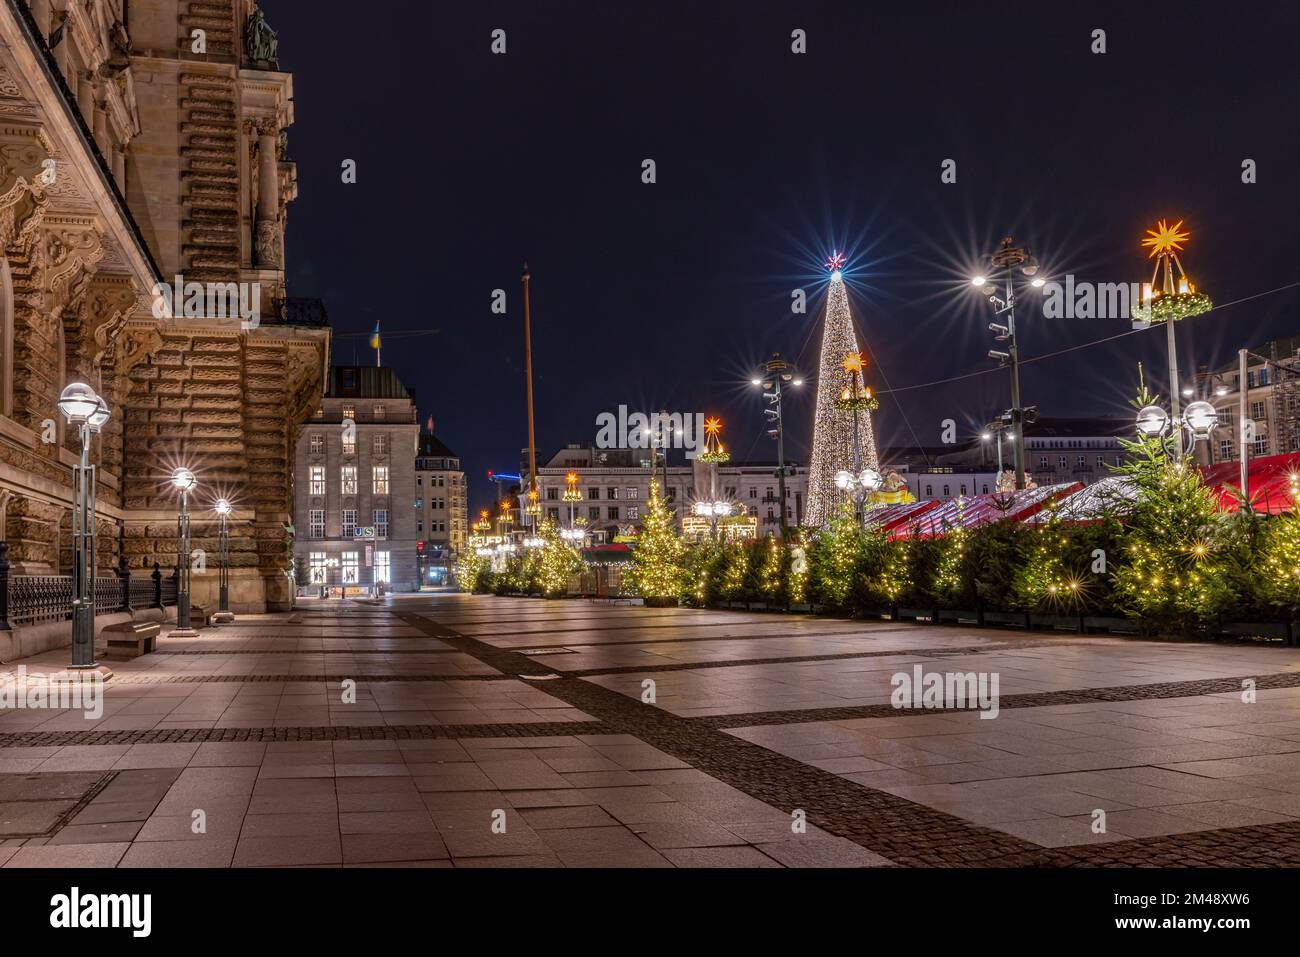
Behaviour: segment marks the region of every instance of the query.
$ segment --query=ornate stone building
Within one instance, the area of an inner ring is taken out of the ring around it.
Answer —
[[[70,565],[70,469],[79,448],[74,430],[65,428],[55,401],[69,381],[86,381],[106,399],[112,417],[90,450],[98,471],[96,563],[102,574],[122,560],[132,569],[174,566],[177,500],[167,479],[179,464],[194,469],[199,483],[191,498],[196,546],[216,555],[214,501],[221,495],[233,502],[231,600],[236,612],[287,607],[294,448],[299,424],[316,409],[329,359],[329,333],[320,303],[286,297],[283,266],[286,206],[296,195],[296,166],[286,157],[286,129],[293,123],[292,76],[277,69],[275,39],[252,0],[0,0],[0,437],[0,524],[14,574],[66,574]],[[192,580],[195,603],[208,603],[216,587],[214,561]]]

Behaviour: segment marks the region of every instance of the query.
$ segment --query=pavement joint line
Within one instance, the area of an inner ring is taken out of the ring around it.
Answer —
[[[326,674],[298,673],[233,675],[187,674],[153,676],[147,673],[135,674],[123,674],[119,672],[111,679],[114,685],[132,684],[137,685],[212,683],[296,683],[309,682],[339,683],[348,679],[360,683],[416,683],[450,681],[497,681],[510,680],[513,676],[505,674],[459,674],[447,675],[387,674],[368,675],[355,673],[345,674]]]
[[[563,672],[569,677],[593,677],[610,675],[664,672],[777,664],[893,657],[923,657],[935,659],[951,655],[966,655],[989,649],[977,648],[945,649],[937,652],[920,649],[902,649],[895,651],[849,652],[777,657],[690,662],[672,662],[660,664],[633,665],[610,668],[575,669]],[[510,649],[522,653],[534,649]]]
[[[1246,675],[1228,678],[1044,692],[999,696],[999,708],[1005,710],[1075,704],[1106,703],[1174,698],[1240,692],[1244,680],[1254,680],[1258,690],[1273,690],[1300,687],[1300,672],[1283,672],[1261,675]],[[766,725],[815,723],[881,717],[896,717],[935,714],[936,710],[915,708],[899,709],[889,704],[867,705],[699,716],[687,719],[718,729],[730,729]],[[944,708],[947,713],[980,710],[976,708]]]
[[[128,729],[116,730],[0,732],[0,748],[72,746],[97,746],[135,744],[277,742],[318,741],[459,739],[517,737],[544,737],[603,734],[609,733],[607,727],[599,721],[563,721],[551,722],[426,725],[326,725],[291,727]]]

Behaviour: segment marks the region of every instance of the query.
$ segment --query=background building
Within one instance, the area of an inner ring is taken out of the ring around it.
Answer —
[[[323,584],[333,593],[369,593],[379,583],[393,591],[418,590],[417,551],[417,522],[424,514],[417,491],[415,461],[419,435],[414,398],[391,369],[340,365],[330,370],[329,385],[315,414],[300,430],[295,467],[295,568],[302,569],[297,582],[313,595]]]
[[[120,562],[138,574],[175,565],[177,497],[167,478],[181,464],[195,471],[193,546],[217,554],[215,498],[231,500],[231,607],[237,612],[287,608],[293,448],[298,425],[317,406],[330,347],[325,312],[318,301],[288,298],[284,272],[286,207],[296,194],[296,167],[287,154],[287,129],[294,121],[292,76],[278,69],[275,40],[250,0],[3,0],[0,4],[0,404],[0,525],[14,574],[56,574],[70,571],[70,472],[79,442],[55,407],[60,392],[70,381],[85,381],[103,396],[112,416],[90,453],[98,469],[96,561],[101,575]],[[258,309],[251,321],[200,306],[195,315],[177,314],[156,292],[179,277],[188,282],[228,284]],[[194,603],[212,604],[218,578],[212,566],[191,582]],[[196,53],[191,31],[204,28],[207,46]]]
[[[465,473],[461,470],[459,457],[433,434],[420,434],[415,465],[416,481],[416,537],[423,544],[418,553],[419,580],[422,585],[446,584],[467,540],[467,501]]]
[[[1253,434],[1248,437],[1250,458],[1300,451],[1300,336],[1270,341],[1251,349],[1247,365],[1246,397],[1248,421],[1253,424]],[[1203,399],[1212,403],[1218,411],[1219,423],[1207,443],[1198,443],[1198,458],[1215,463],[1237,460],[1240,456],[1239,423],[1242,401],[1239,364],[1235,362],[1211,372],[1204,365],[1196,376],[1192,394],[1184,400]]]
[[[1077,482],[1089,484],[1112,475],[1111,467],[1121,464],[1127,456],[1118,440],[1135,436],[1134,420],[1118,417],[1083,417],[1079,418],[1042,418],[1025,425],[1025,473],[1039,486]],[[920,448],[889,448],[881,452],[882,471],[897,470],[916,499],[937,499],[996,492],[998,472],[996,441],[1002,443],[1002,469],[1014,470],[1014,454],[1008,431],[995,430],[993,423],[987,428],[988,439],[977,437],[961,445]]]
[[[611,542],[632,527],[641,527],[651,476],[650,449],[599,449],[570,444],[537,469],[543,513],[564,524],[569,517],[569,504],[562,501],[567,471],[578,471],[582,500],[574,506],[575,515],[586,520],[596,542]],[[744,508],[747,514],[757,519],[758,534],[780,533],[779,490],[775,463],[728,463],[717,467],[718,494]],[[666,487],[678,524],[696,499],[708,498],[712,491],[704,486],[703,465],[669,464]],[[788,525],[793,529],[801,522],[806,501],[807,467],[793,465],[793,474],[786,479],[786,509]],[[662,460],[657,471],[658,481],[664,481]],[[523,476],[522,487],[527,487],[527,476]]]

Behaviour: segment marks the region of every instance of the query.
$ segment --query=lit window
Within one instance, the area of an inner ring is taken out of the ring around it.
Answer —
[[[326,552],[309,552],[309,575],[311,584],[326,584],[327,576],[328,561]]]
[[[324,451],[324,436],[320,433],[312,433],[310,436],[310,450],[311,454],[322,454]]]
[[[355,407],[350,404],[345,404],[342,408],[343,418],[355,420]]]
[[[389,490],[389,470],[387,466],[373,466],[373,494],[388,494]]]
[[[354,532],[356,525],[356,509],[343,509],[341,515],[341,524],[342,522],[341,534],[345,539],[354,537]]]
[[[372,450],[374,454],[379,455],[387,454],[388,450],[388,434],[378,434],[373,436]]]
[[[342,580],[344,584],[357,584],[359,581],[359,552],[351,551],[353,552],[344,552],[342,556]]]
[[[324,509],[311,509],[309,512],[309,537],[318,539],[324,537],[325,533]]]
[[[375,583],[391,583],[390,552],[386,551],[376,551],[374,554],[374,579]]]
[[[309,494],[316,496],[320,496],[325,494],[325,483],[324,466],[311,466],[309,470]]]
[[[357,495],[357,470],[356,466],[341,466],[341,490],[343,495]]]

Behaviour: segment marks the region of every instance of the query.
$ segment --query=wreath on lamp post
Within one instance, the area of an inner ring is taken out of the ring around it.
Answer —
[[[841,392],[835,403],[836,408],[842,411],[858,412],[862,411],[871,412],[879,408],[879,402],[873,395],[871,389],[860,383],[859,377],[866,361],[860,352],[848,353],[843,362],[844,371],[849,374],[850,382]]]

